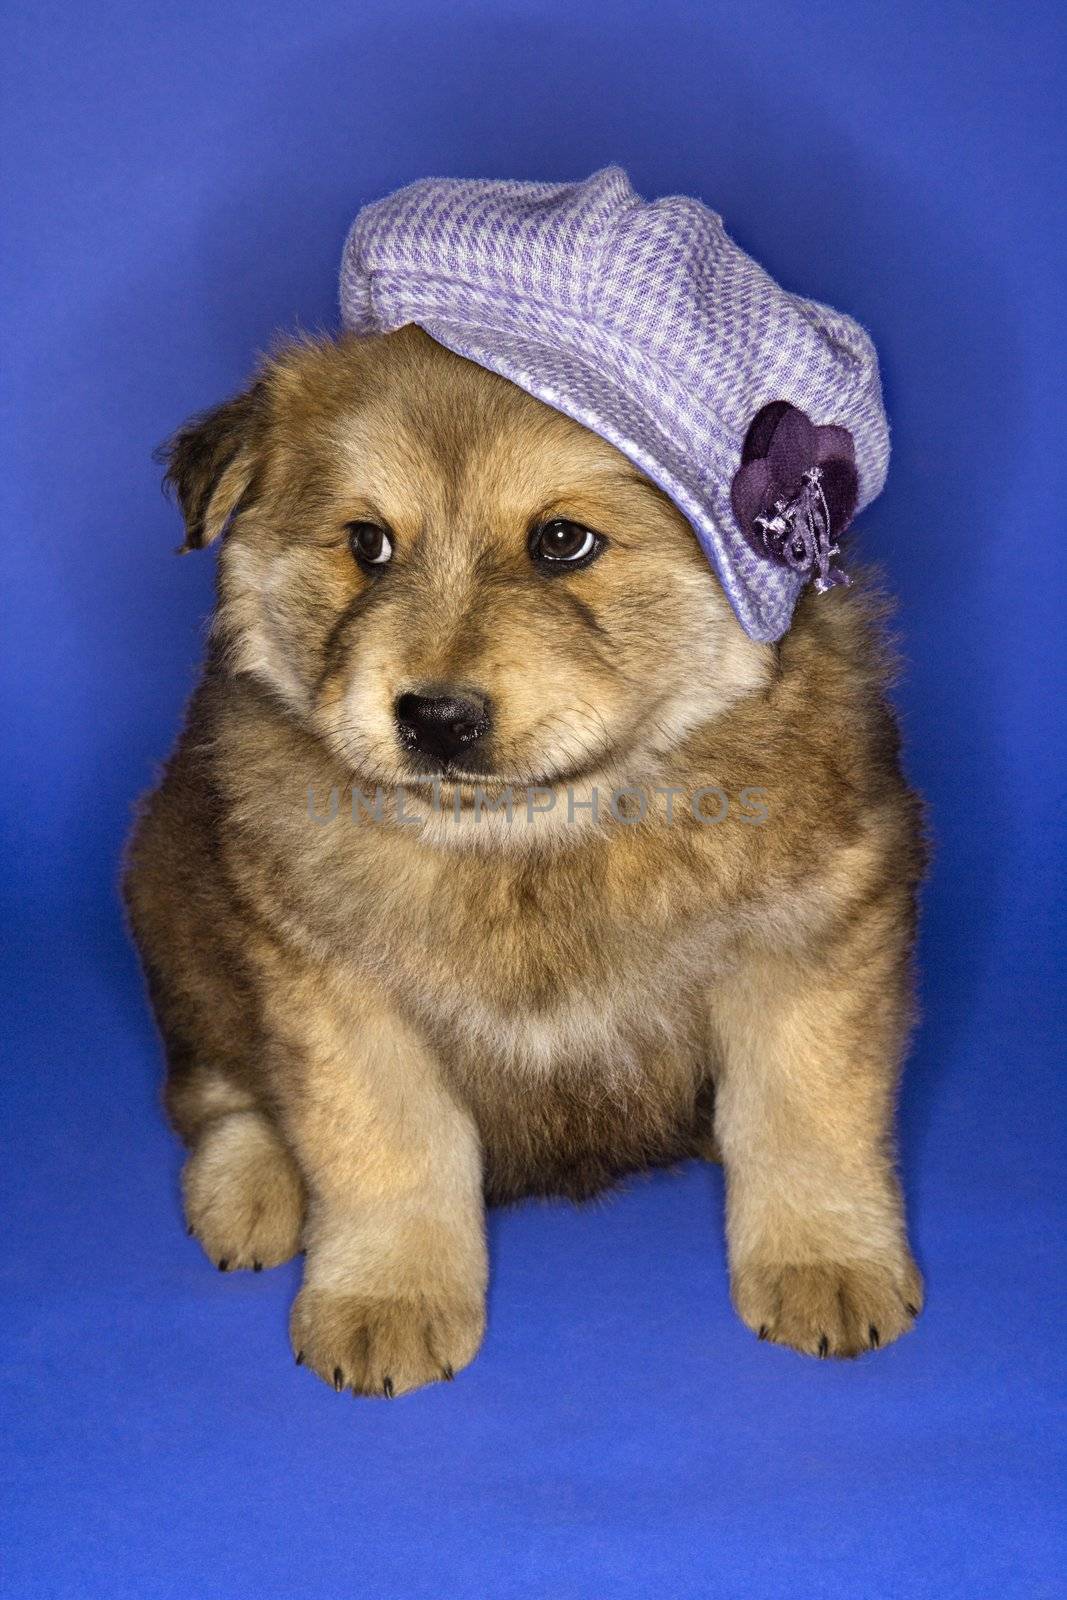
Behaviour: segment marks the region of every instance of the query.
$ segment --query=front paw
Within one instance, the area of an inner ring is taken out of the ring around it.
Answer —
[[[851,1357],[891,1342],[910,1329],[923,1304],[922,1279],[910,1257],[898,1262],[747,1263],[734,1269],[731,1295],[741,1319],[761,1337],[819,1357]]]
[[[304,1287],[292,1308],[290,1334],[297,1362],[308,1366],[338,1391],[349,1389],[360,1395],[392,1397],[453,1376],[474,1359],[485,1331],[483,1300],[438,1292],[377,1298]]]
[[[259,1111],[247,1110],[219,1116],[201,1132],[183,1171],[182,1184],[188,1232],[196,1237],[213,1263],[222,1271],[244,1268],[256,1271],[288,1261],[300,1248],[305,1202],[302,1182],[294,1161],[273,1125]]]

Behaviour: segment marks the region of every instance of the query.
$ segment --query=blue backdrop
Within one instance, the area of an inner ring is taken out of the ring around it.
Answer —
[[[1063,1316],[1056,1118],[1065,949],[1053,888],[1063,863],[1064,412],[1058,215],[1062,214],[1064,43],[1056,5],[1030,0],[724,0],[697,6],[670,0],[326,0],[322,4],[37,0],[8,7],[3,95],[3,564],[6,775],[2,786],[6,1160],[7,1592],[14,1597],[613,1596],[1052,1596],[1057,1589],[1055,1494]],[[863,519],[863,553],[883,559],[897,594],[908,673],[899,690],[911,774],[930,799],[937,846],[922,945],[925,1014],[902,1095],[905,1182],[930,1305],[912,1337],[854,1365],[819,1364],[756,1343],[729,1311],[719,1173],[695,1166],[642,1182],[594,1208],[528,1207],[494,1218],[490,1337],[478,1363],[456,1383],[386,1405],[339,1398],[290,1363],[284,1329],[297,1271],[220,1278],[179,1224],[178,1152],[157,1111],[158,1052],[116,906],[116,860],[132,801],[170,745],[202,645],[213,558],[174,560],[178,520],[161,498],[150,451],[185,415],[234,391],[275,328],[334,326],[337,263],[345,227],[360,204],[422,174],[573,178],[621,161],[641,193],[698,193],[786,286],[846,308],[872,329],[882,357],[895,448],[887,491]]]

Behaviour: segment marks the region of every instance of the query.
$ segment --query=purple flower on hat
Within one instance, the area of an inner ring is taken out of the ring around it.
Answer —
[[[818,592],[851,580],[832,560],[839,554],[838,540],[851,522],[859,495],[853,436],[842,426],[815,426],[802,410],[783,400],[765,405],[752,420],[743,445],[741,466],[732,481],[731,496],[735,516],[753,547],[782,566],[811,577]]]

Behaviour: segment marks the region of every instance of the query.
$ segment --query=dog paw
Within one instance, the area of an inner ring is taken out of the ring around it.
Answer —
[[[922,1307],[922,1280],[913,1263],[908,1259],[899,1264],[822,1262],[805,1264],[747,1264],[734,1270],[732,1286],[733,1301],[742,1320],[762,1338],[819,1357],[851,1357],[890,1343],[909,1330]]]
[[[277,1266],[298,1252],[304,1213],[303,1187],[295,1163],[266,1118],[256,1111],[231,1112],[209,1123],[197,1141],[181,1175],[187,1227],[219,1270],[250,1269]]]
[[[484,1310],[481,1302],[425,1296],[374,1299],[304,1288],[296,1299],[291,1316],[290,1335],[297,1363],[306,1365],[337,1390],[349,1389],[360,1395],[392,1397],[453,1376],[472,1361],[480,1345],[484,1329]]]

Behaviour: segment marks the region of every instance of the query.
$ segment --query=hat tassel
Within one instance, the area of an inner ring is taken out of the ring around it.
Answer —
[[[794,570],[812,576],[816,592],[823,593],[835,585],[849,586],[852,580],[841,568],[833,564],[833,559],[840,554],[840,547],[832,538],[830,513],[822,485],[822,468],[816,465],[805,471],[803,488],[792,501],[775,500],[772,517],[757,516],[755,520],[770,552]]]

